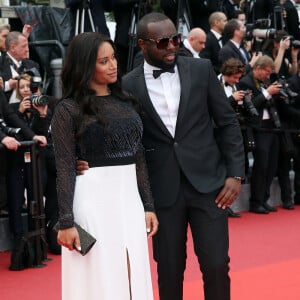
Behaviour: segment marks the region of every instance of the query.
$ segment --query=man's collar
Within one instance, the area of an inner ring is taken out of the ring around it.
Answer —
[[[14,64],[18,67],[21,65],[21,62],[17,61],[8,51],[7,54],[8,56]]]
[[[196,52],[192,46],[191,45],[188,39],[185,39],[183,43],[186,48],[194,55],[192,56],[198,56],[199,58],[199,52]]]

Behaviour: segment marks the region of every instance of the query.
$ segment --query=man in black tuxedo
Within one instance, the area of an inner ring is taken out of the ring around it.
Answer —
[[[268,56],[264,55],[257,59],[253,67],[253,70],[246,74],[238,83],[238,88],[243,90],[250,89],[253,94],[252,101],[258,112],[261,124],[260,127],[254,130],[255,149],[253,151],[254,160],[250,184],[251,188],[250,205],[250,211],[255,213],[266,214],[278,210],[274,207],[270,206],[267,202],[270,195],[270,187],[277,170],[278,152],[279,141],[278,136],[272,129],[280,127],[278,120],[278,115],[276,102],[273,96],[278,95],[282,86],[276,82],[272,84],[267,84],[271,73],[274,71],[274,61]]]
[[[5,44],[7,51],[3,53],[0,59],[0,75],[3,79],[4,83],[4,91],[7,99],[9,102],[13,90],[16,86],[17,82],[17,77],[25,70],[35,68],[39,71],[39,65],[35,62],[29,59],[29,52],[28,39],[25,35],[20,32],[12,31],[6,36]]]
[[[222,12],[213,12],[209,17],[210,30],[207,33],[207,37],[206,42],[205,49],[202,50],[201,57],[204,58],[210,59],[216,73],[217,74],[221,73],[220,72],[221,65],[218,58],[219,56],[219,52],[222,46],[223,46],[222,35],[227,19],[226,15]]]
[[[205,300],[230,300],[230,289],[228,245],[228,218],[226,209],[238,196],[241,186],[241,179],[244,175],[244,157],[242,139],[238,122],[234,112],[227,100],[210,62],[205,59],[197,59],[177,55],[180,41],[175,27],[171,20],[161,13],[152,13],[144,16],[139,22],[137,29],[138,43],[142,50],[145,62],[123,77],[123,87],[138,99],[142,107],[142,119],[144,127],[143,141],[155,205],[160,224],[159,230],[153,241],[154,258],[157,262],[160,300],[182,300],[184,270],[186,265],[186,245],[188,224],[192,232],[195,251],[203,274]],[[217,143],[214,134],[214,124],[218,127],[220,144]]]

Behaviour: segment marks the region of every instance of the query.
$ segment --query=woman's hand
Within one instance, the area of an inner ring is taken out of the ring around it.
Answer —
[[[27,96],[23,98],[19,105],[19,112],[24,113],[26,110],[31,108],[31,101],[29,100],[29,96]]]
[[[153,236],[157,233],[158,229],[158,227],[159,223],[155,213],[153,212],[145,212],[146,227],[147,235],[149,238]]]
[[[81,249],[79,235],[77,230],[75,227],[71,227],[71,228],[60,230],[58,231],[57,240],[58,244],[67,248],[72,251],[73,249],[80,251]]]
[[[48,105],[40,106],[33,105],[33,108],[37,110],[39,113],[41,117],[45,117],[47,114],[48,109]]]

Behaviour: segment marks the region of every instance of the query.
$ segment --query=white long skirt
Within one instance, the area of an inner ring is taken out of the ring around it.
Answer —
[[[83,256],[75,251],[70,251],[63,247],[62,254],[62,300],[149,300],[153,298],[146,230],[144,209],[138,191],[136,175],[136,167],[133,165],[114,166],[90,168],[84,175],[77,176],[73,208],[75,221],[97,238],[97,242],[87,255]]]

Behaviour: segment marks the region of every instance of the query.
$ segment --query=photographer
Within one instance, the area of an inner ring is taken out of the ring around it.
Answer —
[[[280,152],[278,166],[278,181],[280,186],[281,192],[282,207],[286,209],[293,209],[294,205],[300,205],[300,134],[296,132],[289,132],[287,131],[282,133],[282,136],[286,137],[286,143],[282,143],[285,147],[280,147]],[[292,91],[297,93],[296,97],[288,99],[287,103],[282,103],[280,110],[280,116],[287,128],[300,132],[300,62],[298,62],[298,69],[297,74],[294,75],[287,80],[289,87]],[[290,180],[291,160],[293,160],[294,182],[294,196],[292,193]]]
[[[277,128],[281,126],[276,106],[276,103],[273,97],[279,94],[282,86],[276,82],[272,84],[267,84],[271,74],[275,70],[274,62],[270,57],[263,55],[254,63],[253,70],[245,75],[238,83],[238,88],[245,90],[252,90],[253,96],[252,101],[259,114],[260,126],[253,130],[255,145],[253,152],[254,161],[250,183],[251,187],[250,208],[251,212],[262,214],[266,214],[278,210],[274,207],[270,206],[267,202],[270,195],[270,187],[277,170],[278,150],[279,142],[277,133],[273,132],[272,129]]]
[[[287,78],[297,73],[297,60],[300,44],[296,43],[299,41],[294,40],[292,36],[288,35],[287,31],[280,30],[279,32],[278,30],[274,39],[268,39],[265,45],[264,54],[270,56],[274,61],[275,67],[274,72],[280,76],[284,76]]]
[[[239,81],[241,77],[245,74],[245,66],[239,59],[231,58],[224,62],[221,68],[221,73],[218,77],[221,84],[230,102],[236,113],[240,125],[243,138],[245,155],[245,174],[248,175],[249,169],[248,152],[252,152],[254,145],[252,126],[257,126],[258,120],[258,114],[251,100],[251,92],[246,91],[242,90],[238,90],[236,85]],[[240,217],[240,215],[236,213],[229,207],[228,214],[231,217]]]
[[[27,207],[30,207],[30,201],[34,199],[33,192],[33,186],[30,159],[30,153],[26,147],[16,152],[7,152],[8,160],[7,184],[8,190],[9,219],[11,229],[15,239],[15,244],[12,252],[10,270],[20,270],[24,268],[23,261],[19,258],[18,254],[22,239],[25,232],[22,221],[22,208],[25,202],[24,193],[26,188],[26,193]],[[33,77],[25,73],[18,77],[16,89],[16,99],[20,101],[9,104],[17,114],[19,118],[25,122],[34,132],[43,136],[47,136],[51,120],[51,113],[48,109],[47,100],[47,96],[41,96],[38,87],[32,81]],[[45,171],[45,148],[39,150],[43,183],[45,184],[45,180],[46,176]],[[29,230],[35,229],[31,218],[28,218],[28,223]]]
[[[19,129],[17,131],[23,135],[27,140],[35,140],[40,142],[42,146],[46,146],[46,141],[45,137],[36,135],[23,121],[19,119],[15,112],[13,110],[8,104],[4,94],[0,89],[0,143],[7,149],[16,151],[20,145],[19,141],[18,141],[14,135],[10,136],[12,134],[16,132],[15,128]],[[1,192],[0,203],[0,210],[6,210],[7,206],[6,193],[6,174],[7,152],[0,148],[0,166],[1,164],[0,173],[0,188]]]

